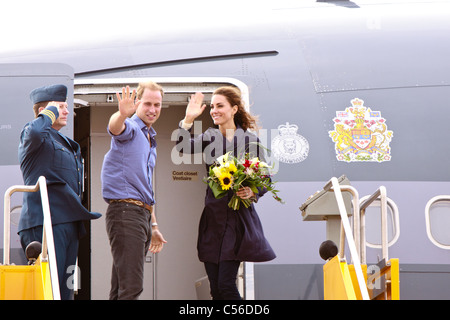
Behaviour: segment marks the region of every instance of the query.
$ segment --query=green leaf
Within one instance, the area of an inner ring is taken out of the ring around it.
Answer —
[[[218,199],[222,198],[226,193],[227,195],[227,190],[222,190],[221,186],[216,183],[212,181],[211,180],[208,184],[212,191],[215,198]]]

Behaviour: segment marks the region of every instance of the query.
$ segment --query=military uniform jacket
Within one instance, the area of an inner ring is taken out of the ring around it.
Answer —
[[[35,185],[41,175],[46,178],[52,222],[54,224],[63,223],[100,218],[101,214],[89,212],[81,203],[83,176],[83,171],[80,147],[75,141],[64,136],[52,127],[54,121],[59,115],[57,107],[49,106],[37,118],[26,124],[21,133],[18,153],[20,166],[25,185]],[[40,192],[26,192],[23,196],[23,202],[18,231],[20,231],[41,225],[43,225],[43,215]]]
[[[233,195],[233,191],[229,191],[227,195],[219,199],[215,198],[211,189],[206,187],[205,204],[200,221],[197,245],[199,261],[216,263],[226,260],[234,260],[260,262],[273,260],[276,256],[264,234],[262,225],[253,204],[248,209],[243,205],[236,211],[228,207],[228,203]],[[227,141],[218,129],[210,128],[200,135],[194,138],[189,138],[186,134],[186,130],[180,129],[177,145],[177,151],[185,153],[203,152],[208,172],[210,164],[218,157],[230,151],[237,157],[242,156],[245,152],[262,157],[259,148],[253,149],[259,141],[255,135],[238,127],[232,142]],[[256,196],[258,198],[264,195],[267,191],[262,189]]]

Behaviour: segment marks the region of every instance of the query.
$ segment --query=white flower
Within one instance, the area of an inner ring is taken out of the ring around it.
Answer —
[[[228,161],[228,159],[230,152],[227,153],[217,158],[216,160],[221,166],[227,163]]]

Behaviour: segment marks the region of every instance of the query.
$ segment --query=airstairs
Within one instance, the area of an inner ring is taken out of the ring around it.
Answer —
[[[305,201],[300,208],[304,221],[327,221],[327,240],[322,243],[319,250],[320,255],[326,262],[323,267],[324,295],[324,300],[400,300],[399,260],[395,258],[389,258],[388,251],[388,235],[387,210],[388,206],[394,210],[394,216],[399,217],[395,204],[390,205],[385,186],[379,187],[374,193],[365,200],[359,199],[358,191],[350,185],[347,177],[343,176],[339,178],[334,177],[318,192]],[[381,238],[382,259],[376,264],[368,267],[366,261],[365,210],[376,201],[380,201],[381,217]],[[351,262],[347,262],[345,255],[346,243],[350,252]],[[349,216],[353,220],[353,231],[351,226]],[[336,244],[339,243],[339,250]]]
[[[35,186],[13,186],[6,190],[4,198],[4,240],[3,263],[0,267],[0,300],[60,300],[60,294],[54,242],[48,197],[47,186],[45,177],[41,176]],[[15,265],[10,263],[10,203],[11,195],[16,192],[37,192],[40,191],[43,209],[44,219],[42,245],[39,243],[32,243],[27,249],[27,257],[29,260],[29,265]],[[34,255],[32,251],[36,251]]]

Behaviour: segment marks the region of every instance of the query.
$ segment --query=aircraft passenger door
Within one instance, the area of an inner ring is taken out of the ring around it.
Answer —
[[[183,163],[174,152],[176,137],[174,133],[184,116],[189,97],[193,92],[202,91],[205,95],[205,102],[209,101],[212,93],[217,87],[231,84],[227,82],[203,82],[199,79],[164,79],[119,79],[77,80],[75,84],[75,98],[79,106],[80,122],[89,126],[90,152],[90,186],[91,210],[104,214],[101,218],[92,222],[91,234],[92,252],[91,283],[92,299],[108,299],[112,261],[105,224],[106,202],[102,199],[100,175],[104,156],[109,149],[111,138],[106,130],[109,117],[118,110],[115,93],[121,91],[122,86],[128,85],[132,88],[137,88],[139,81],[152,80],[162,85],[165,90],[160,118],[153,126],[157,133],[155,138],[157,143],[157,160],[154,172],[155,212],[160,230],[168,242],[161,253],[155,254],[148,253],[144,265],[144,290],[139,299],[175,299],[194,300],[199,298],[198,280],[207,276],[203,265],[198,259],[196,247],[199,221],[203,209],[206,186],[202,179],[206,174],[206,167],[202,160],[202,154],[189,156]],[[194,125],[193,132],[199,134],[213,125],[208,108]]]
[[[195,288],[195,281],[205,275],[203,266],[198,260],[196,253],[196,241],[198,222],[203,208],[205,188],[206,186],[202,181],[205,169],[203,164],[188,164],[175,165],[171,158],[171,153],[175,143],[172,139],[172,132],[178,128],[178,122],[184,118],[186,102],[184,106],[165,104],[161,111],[161,116],[155,124],[157,148],[157,162],[154,172],[154,179],[153,184],[156,202],[154,208],[160,231],[168,242],[161,253],[155,254],[148,252],[144,263],[144,290],[139,299],[143,300],[162,299],[196,299]],[[108,204],[102,199],[100,175],[105,154],[109,151],[111,138],[106,131],[108,121],[110,116],[117,111],[117,103],[95,103],[95,96],[82,96],[77,96],[90,104],[91,154],[90,158],[92,211],[101,212],[103,216],[92,223],[92,272],[91,277],[92,299],[108,299],[112,262],[108,238],[106,233],[105,216]],[[133,84],[129,87],[137,87]]]

